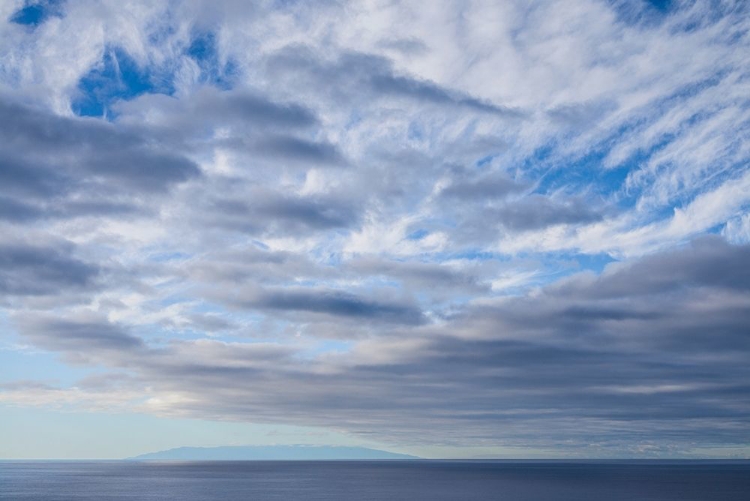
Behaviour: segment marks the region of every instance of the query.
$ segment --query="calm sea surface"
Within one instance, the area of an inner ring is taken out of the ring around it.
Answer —
[[[214,500],[285,500],[389,500],[428,501],[439,500],[529,500],[614,501],[665,500],[746,501],[750,499],[750,463],[615,463],[399,461],[254,462],[0,462],[0,500],[98,500],[172,500],[191,501]]]

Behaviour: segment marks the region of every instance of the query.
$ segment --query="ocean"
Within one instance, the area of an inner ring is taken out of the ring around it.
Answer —
[[[433,501],[437,500],[550,501],[664,501],[668,500],[743,501],[750,499],[750,462],[523,462],[501,461],[267,461],[223,462],[30,462],[12,461],[0,462],[0,500],[25,501],[119,500],[242,501],[341,500]]]

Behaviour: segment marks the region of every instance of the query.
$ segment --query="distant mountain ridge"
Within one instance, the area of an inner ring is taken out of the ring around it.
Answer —
[[[291,445],[289,446],[234,446],[212,447],[182,447],[140,455],[127,459],[136,461],[163,460],[185,461],[260,460],[389,460],[418,459],[419,457],[360,447],[342,447]]]

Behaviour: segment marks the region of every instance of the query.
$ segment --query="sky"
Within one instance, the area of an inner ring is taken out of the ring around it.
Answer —
[[[750,442],[750,4],[741,0],[443,0],[430,2],[305,0],[4,0],[0,13],[0,458],[119,458],[177,446],[304,444],[366,446],[429,457],[578,458],[749,458]]]

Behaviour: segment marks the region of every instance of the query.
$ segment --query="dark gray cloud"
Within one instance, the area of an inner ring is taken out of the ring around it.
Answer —
[[[223,198],[212,197],[196,205],[196,220],[209,227],[218,227],[258,235],[299,235],[331,230],[352,228],[359,223],[363,209],[363,203],[335,193],[303,195],[279,192],[256,188],[240,180],[217,180],[217,184],[226,186]]]
[[[58,194],[61,186],[66,182],[65,176],[49,167],[43,166],[18,158],[16,153],[9,148],[0,164],[0,180],[6,189],[6,193],[28,196],[53,196]],[[34,152],[33,144],[30,142],[23,147]]]
[[[522,111],[486,101],[456,90],[446,88],[432,82],[397,73],[389,59],[379,56],[356,52],[342,53],[335,61],[324,60],[310,47],[299,45],[283,48],[267,60],[267,68],[270,74],[282,79],[291,87],[304,83],[308,85],[312,83],[329,89],[330,97],[335,100],[345,99],[350,101],[377,100],[384,98],[403,98],[419,104],[462,109],[478,113],[486,113],[506,118],[518,118],[523,116]]]
[[[456,91],[451,91],[431,82],[418,80],[408,77],[384,73],[374,73],[369,80],[369,85],[376,94],[398,96],[440,105],[450,105],[467,108],[474,111],[509,116],[520,114],[517,111],[499,106],[486,101],[475,98]],[[374,67],[381,66],[375,63]]]
[[[259,291],[246,298],[239,299],[238,303],[244,306],[261,309],[308,313],[316,315],[320,314],[344,318],[358,319],[366,321],[412,325],[416,325],[424,323],[426,319],[418,307],[403,302],[377,300],[365,298],[349,292],[316,288],[297,288],[289,287],[284,289],[278,288]]]
[[[543,229],[554,225],[583,225],[603,220],[610,210],[600,202],[574,195],[529,193],[532,188],[531,184],[521,179],[512,179],[505,171],[492,169],[482,170],[451,165],[437,195],[433,200],[434,207],[442,219],[433,215],[429,228],[447,233],[455,245],[463,246],[480,244],[495,241],[503,235]]]
[[[92,288],[100,272],[100,266],[75,258],[73,245],[58,241],[55,245],[45,246],[22,244],[0,244],[0,294],[7,296],[14,295],[56,295]]]
[[[255,208],[259,214],[275,220],[281,220],[299,224],[313,228],[320,229],[350,226],[357,218],[356,210],[350,205],[338,203],[332,200],[317,200],[313,198],[282,197],[274,199],[267,200]]]
[[[432,230],[445,232],[456,246],[462,247],[496,242],[501,237],[529,231],[539,230],[558,225],[570,225],[574,227],[603,221],[612,209],[599,202],[576,196],[545,195],[539,194],[522,194],[527,185],[510,181],[503,177],[493,175],[478,178],[458,179],[444,188],[436,199],[436,205],[444,219],[434,218],[427,227]]]
[[[77,363],[86,363],[96,360],[118,364],[129,356],[144,349],[145,345],[141,339],[129,333],[122,327],[100,318],[86,318],[76,319],[42,314],[17,316],[15,320],[23,337],[39,348],[61,353],[69,361]]]
[[[122,183],[118,182],[119,190],[108,184],[107,176],[95,177],[76,177],[75,169],[66,170],[64,166],[56,165],[52,159],[43,159],[15,160],[10,155],[0,162],[0,181],[6,189],[4,196],[0,196],[0,220],[12,222],[26,222],[41,219],[61,219],[92,215],[102,216],[115,214],[122,215],[146,212],[145,208],[139,206],[135,200],[141,189],[150,193],[157,186],[150,177],[139,180],[129,178],[124,184],[135,182],[140,184],[129,190],[122,190]],[[140,169],[161,168],[161,164],[157,165],[158,159],[151,158],[149,163],[143,163]],[[126,159],[113,160],[111,167],[123,164]],[[127,169],[113,177],[121,178]],[[140,157],[129,160],[140,162]],[[169,162],[164,163],[169,170]]]
[[[478,203],[495,200],[501,200],[509,195],[513,193],[517,193],[525,189],[525,185],[518,183],[508,178],[504,175],[496,173],[492,173],[477,177],[473,176],[459,177],[441,190],[440,195],[445,198],[459,200],[463,202],[476,202]]]
[[[2,95],[0,101],[0,115],[3,119],[0,126],[0,135],[3,139],[3,146],[18,154],[31,155],[43,153],[64,153],[91,150],[128,148],[138,146],[144,141],[137,134],[127,131],[117,130],[110,124],[97,119],[60,116],[42,108],[29,106],[18,102],[7,95]]]
[[[25,222],[32,222],[38,220],[56,220],[90,216],[116,216],[127,217],[131,215],[144,215],[152,211],[126,199],[120,202],[101,199],[94,199],[85,201],[65,200],[54,198],[44,201],[39,200],[35,203],[26,203],[8,198],[0,198],[0,220],[18,223]]]
[[[241,245],[233,248],[217,249],[191,261],[189,266],[181,272],[195,281],[211,284],[225,284],[229,287],[249,282],[260,284],[274,284],[283,283],[291,277],[304,277],[311,280],[324,278],[338,275],[338,271],[331,267],[325,267],[316,263],[303,253],[296,253],[285,251],[273,251],[262,249],[253,245]]]
[[[0,197],[0,219],[15,222],[22,222],[36,219],[42,215],[43,211],[36,206],[6,197]]]
[[[128,123],[133,120],[142,118],[151,112],[150,123],[159,129],[161,134],[177,133],[186,135],[211,133],[217,125],[230,125],[244,129],[260,126],[277,130],[304,129],[320,124],[315,112],[298,103],[278,101],[251,89],[220,90],[210,87],[205,87],[196,91],[189,100],[182,100],[164,95],[152,94],[145,94],[129,101],[123,101],[115,104],[114,110],[123,115],[119,119]]]
[[[85,215],[100,215],[134,213],[140,211],[142,195],[152,193],[163,193],[172,186],[200,175],[200,169],[190,160],[151,140],[146,131],[119,127],[97,119],[65,117],[14,102],[6,96],[0,96],[0,181],[4,188],[0,212],[0,218],[14,223],[43,218],[67,218]]]
[[[231,149],[238,153],[247,154],[254,163],[264,157],[306,164],[328,164],[337,165],[345,163],[343,155],[335,143],[310,138],[310,133],[320,128],[320,121],[315,112],[300,104],[292,102],[279,102],[266,95],[254,91],[239,89],[223,91],[207,87],[197,91],[190,100],[180,100],[166,96],[147,94],[133,100],[116,104],[114,108],[119,114],[118,123],[134,127],[145,120],[149,122],[150,132],[166,143],[191,151],[200,151],[208,145]],[[217,129],[223,130],[219,138],[214,134]]]
[[[194,163],[183,157],[171,153],[156,151],[149,147],[140,147],[117,151],[99,150],[95,153],[90,154],[84,161],[89,170],[88,174],[92,176],[94,181],[100,176],[110,182],[123,183],[128,186],[147,192],[154,191],[163,191],[171,185],[199,175],[200,171]]]
[[[358,276],[381,276],[393,279],[410,289],[424,291],[432,295],[443,295],[452,296],[458,291],[464,291],[476,293],[487,292],[490,286],[483,279],[485,274],[489,274],[491,266],[487,265],[478,265],[473,268],[465,266],[459,267],[453,267],[444,264],[407,261],[397,261],[372,257],[360,257],[351,260],[344,265],[345,270],[351,270]]]
[[[601,209],[590,206],[583,199],[571,198],[564,200],[555,200],[547,196],[537,194],[533,194],[520,199],[493,210],[487,211],[485,220],[494,221],[507,228],[514,231],[522,231],[538,229],[561,224],[579,224],[595,222],[603,219],[604,215]]]
[[[718,446],[745,443],[750,436],[747,421],[750,415],[747,355],[750,351],[750,290],[728,279],[714,279],[728,266],[750,266],[750,246],[732,247],[717,239],[699,241],[689,248],[649,257],[596,278],[574,277],[564,287],[552,286],[534,295],[506,299],[468,307],[442,325],[410,327],[421,316],[407,307],[366,301],[352,295],[320,290],[277,290],[260,293],[251,303],[264,308],[323,313],[366,321],[380,316],[395,321],[394,329],[345,356],[332,356],[301,366],[288,358],[276,358],[276,364],[259,371],[255,356],[244,357],[245,365],[225,359],[229,353],[217,351],[186,360],[167,351],[139,368],[149,381],[155,381],[157,391],[178,392],[191,396],[189,403],[176,403],[171,412],[207,417],[331,426],[404,444],[465,444],[468,436],[474,443],[497,446],[553,447],[571,454],[603,455],[635,453],[639,445],[656,442],[677,454],[691,450],[699,436],[702,443]],[[639,277],[660,262],[676,263],[658,272],[664,281],[673,284],[644,297]],[[254,383],[246,386],[236,383],[246,378]]]
[[[207,118],[214,121],[223,123],[236,121],[267,126],[292,127],[308,127],[319,123],[316,115],[310,110],[296,103],[280,103],[272,101],[268,97],[244,91],[232,91],[222,92],[207,88],[196,95],[196,99],[190,101],[184,113],[191,114],[194,121]]]
[[[285,158],[296,159],[309,163],[316,164],[339,164],[343,162],[342,154],[338,150],[334,144],[323,142],[315,142],[289,136],[275,136],[266,138],[258,142],[256,146],[257,151],[271,155]]]
[[[609,297],[660,294],[684,288],[701,287],[714,287],[742,291],[750,290],[750,270],[746,265],[750,257],[750,248],[746,246],[733,246],[716,236],[707,236],[695,240],[685,248],[669,251],[646,257],[627,268],[628,272],[617,267],[600,278],[596,292],[597,296]],[[561,285],[561,290],[567,290],[575,285]]]

